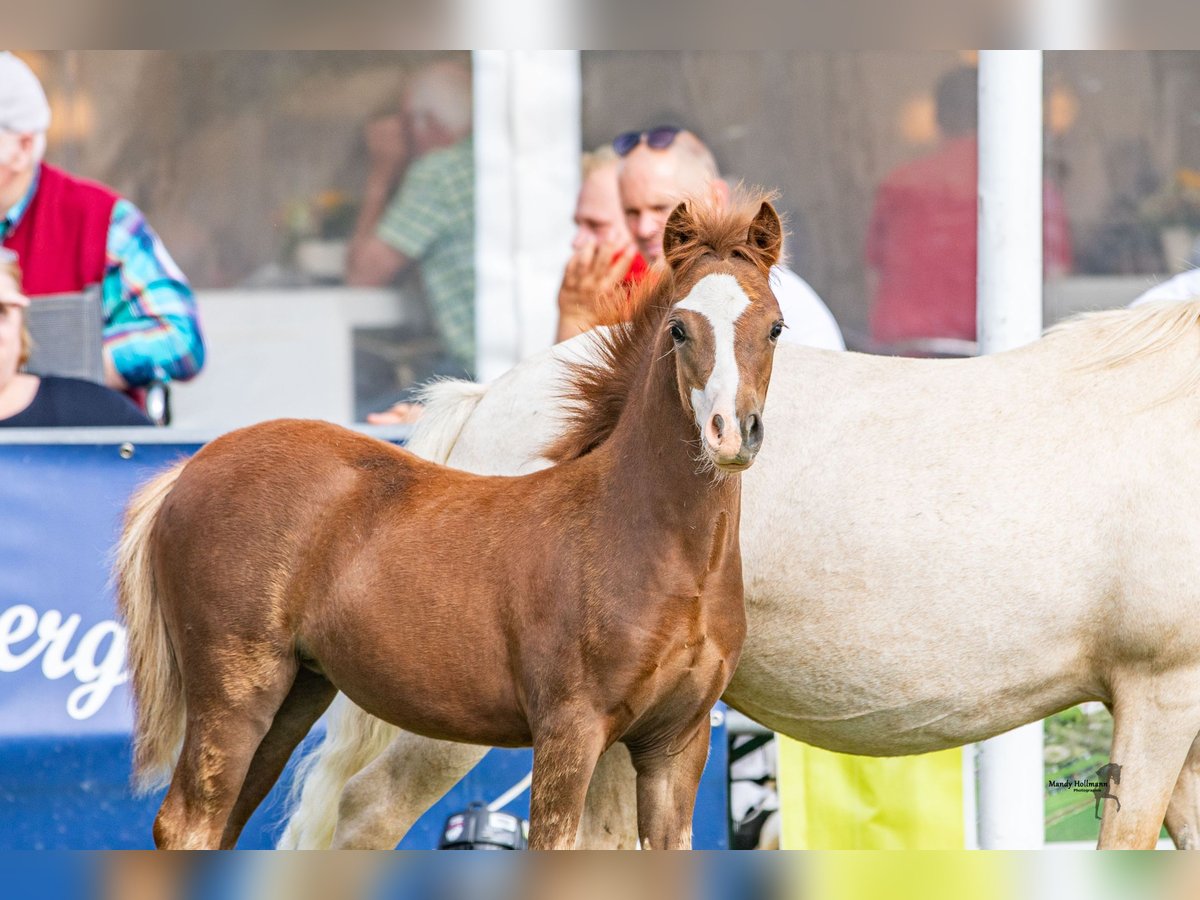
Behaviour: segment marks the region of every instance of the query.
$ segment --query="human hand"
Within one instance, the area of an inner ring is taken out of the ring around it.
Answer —
[[[409,156],[409,144],[404,116],[397,113],[379,117],[369,122],[364,130],[369,158],[373,167],[395,171],[403,167]]]
[[[424,408],[422,404],[401,402],[396,404],[388,410],[378,413],[370,413],[367,417],[367,423],[375,425],[413,424],[423,416]]]
[[[608,242],[594,243],[589,241],[574,252],[565,270],[558,297],[560,317],[576,319],[594,319],[597,314],[597,300],[610,292],[624,279],[633,263],[637,251],[635,245],[629,244],[624,247]]]

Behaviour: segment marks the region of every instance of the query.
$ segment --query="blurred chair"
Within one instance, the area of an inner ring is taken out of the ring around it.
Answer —
[[[104,384],[102,347],[103,322],[100,293],[97,287],[81,293],[40,296],[34,299],[27,310],[26,321],[33,340],[32,353],[26,369],[36,375],[72,377]]]

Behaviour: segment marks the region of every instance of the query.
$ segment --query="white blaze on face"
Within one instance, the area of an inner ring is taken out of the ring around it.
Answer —
[[[752,303],[733,274],[708,274],[696,284],[685,298],[676,304],[676,308],[693,311],[704,316],[712,327],[714,341],[714,365],[704,390],[693,389],[691,399],[697,424],[709,447],[725,459],[737,456],[741,448],[741,425],[737,418],[736,403],[739,385],[739,372],[734,348],[735,326],[738,318]],[[723,426],[719,438],[713,421],[716,415],[722,416]]]

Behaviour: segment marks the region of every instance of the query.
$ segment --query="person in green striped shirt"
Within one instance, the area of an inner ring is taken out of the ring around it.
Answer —
[[[416,73],[405,94],[404,113],[375,120],[366,129],[371,166],[359,220],[348,249],[346,281],[350,285],[387,286],[412,265],[418,265],[428,298],[432,320],[450,363],[464,375],[472,375],[475,356],[474,302],[474,171],[469,68],[456,60],[439,60]]]

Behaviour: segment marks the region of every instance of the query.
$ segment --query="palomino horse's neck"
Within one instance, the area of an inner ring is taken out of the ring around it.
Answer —
[[[618,423],[602,449],[610,468],[606,476],[606,487],[623,498],[631,514],[634,507],[648,507],[652,519],[702,519],[736,507],[740,494],[740,476],[719,474],[701,458],[700,436],[692,409],[685,405],[677,384],[676,367],[669,338],[659,332],[659,338],[647,347],[642,361],[640,383],[633,385]]]

